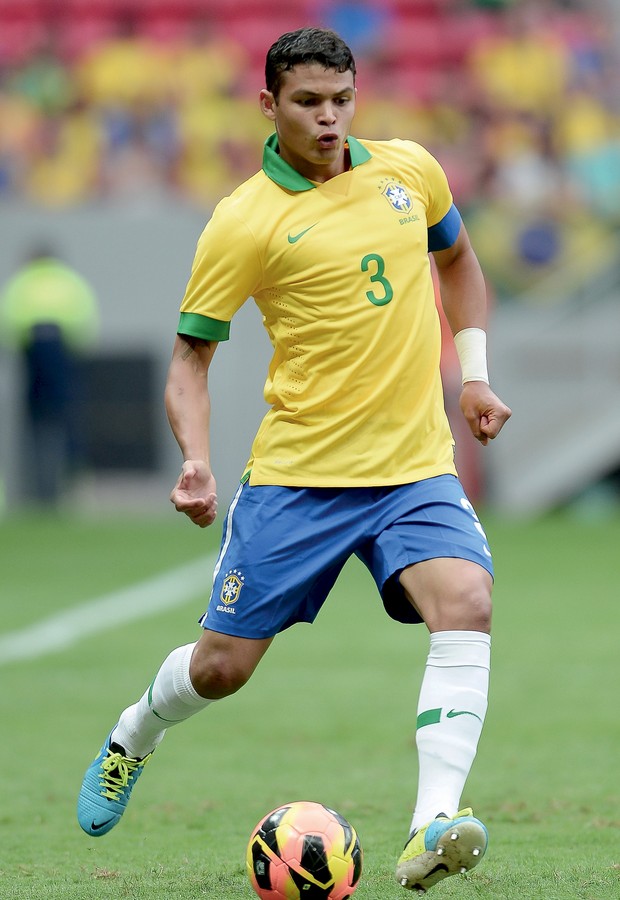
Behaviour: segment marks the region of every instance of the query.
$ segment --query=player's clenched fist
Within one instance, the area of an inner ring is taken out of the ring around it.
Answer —
[[[188,460],[183,463],[181,473],[170,495],[170,499],[177,511],[185,514],[196,524],[202,528],[212,524],[216,518],[218,505],[216,483],[210,469],[204,461]]]

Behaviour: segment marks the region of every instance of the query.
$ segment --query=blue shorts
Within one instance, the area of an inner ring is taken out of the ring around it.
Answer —
[[[215,567],[211,599],[200,624],[210,630],[246,638],[268,638],[298,622],[313,622],[348,558],[354,555],[359,557],[373,575],[388,615],[405,624],[422,621],[407,599],[397,576],[409,565],[432,558],[449,557],[474,561],[493,575],[491,554],[484,531],[457,477],[447,474],[407,485],[345,489],[241,485],[230,505],[224,525],[221,550]]]

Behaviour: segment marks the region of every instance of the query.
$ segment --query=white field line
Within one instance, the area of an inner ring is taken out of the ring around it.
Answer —
[[[194,597],[204,596],[204,604],[206,608],[212,581],[212,574],[217,554],[211,554],[203,558],[137,584],[88,601],[40,621],[26,628],[0,635],[0,665],[22,660],[33,659],[68,648],[87,636],[112,630],[125,623],[150,616],[182,604]],[[203,610],[197,609],[196,621]]]

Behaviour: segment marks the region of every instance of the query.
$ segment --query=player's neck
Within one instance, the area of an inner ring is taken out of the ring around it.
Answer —
[[[316,164],[309,160],[293,155],[285,149],[280,148],[279,151],[282,158],[286,162],[301,175],[310,181],[317,183],[324,183],[345,172],[351,168],[350,152],[347,144],[338,158],[332,162],[327,164]]]

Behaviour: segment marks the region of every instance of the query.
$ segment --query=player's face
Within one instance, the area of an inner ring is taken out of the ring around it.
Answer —
[[[323,182],[343,172],[349,166],[345,156],[345,142],[355,110],[355,91],[353,75],[350,71],[340,73],[316,63],[297,66],[283,73],[280,92],[276,100],[271,92],[263,90],[260,96],[262,112],[275,124],[281,157],[309,180]]]

